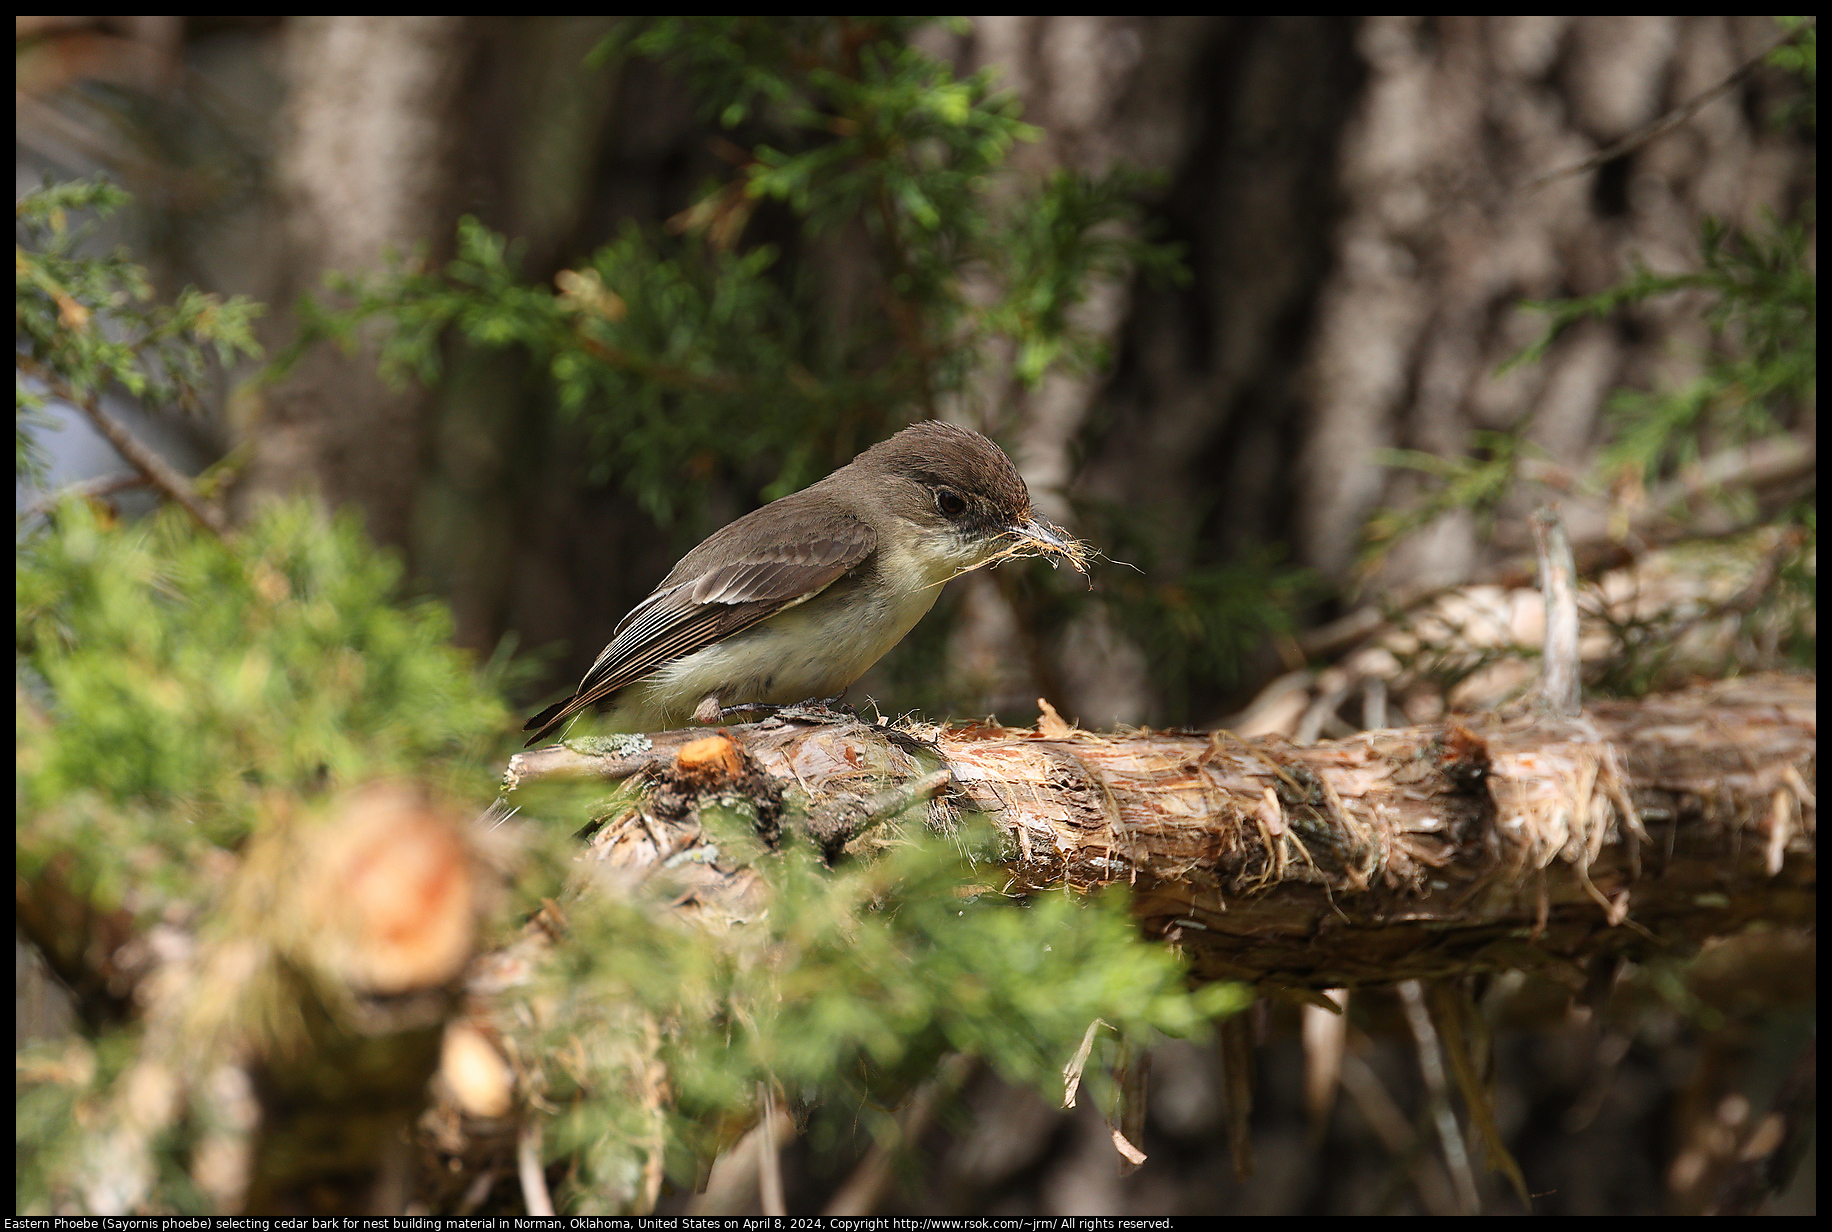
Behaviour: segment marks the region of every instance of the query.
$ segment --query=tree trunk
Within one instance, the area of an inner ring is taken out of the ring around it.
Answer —
[[[1545,321],[1521,301],[1591,293],[1623,279],[1635,259],[1663,272],[1697,268],[1700,225],[1708,214],[1738,225],[1759,225],[1766,210],[1786,219],[1812,190],[1811,152],[1771,120],[1792,83],[1766,68],[1674,129],[1598,167],[1540,182],[1710,88],[1778,38],[1766,17],[1641,17],[1345,18],[1269,17],[1218,21],[1203,35],[1149,19],[1137,27],[1148,48],[1164,40],[1203,41],[1181,89],[1187,127],[1158,216],[1187,252],[1191,285],[1135,295],[1119,331],[1118,362],[1080,436],[1082,462],[1067,490],[1088,507],[1124,511],[1157,545],[1151,585],[1171,591],[1185,574],[1279,544],[1334,584],[1350,584],[1366,517],[1416,495],[1419,477],[1384,466],[1380,450],[1399,446],[1464,457],[1476,429],[1518,433],[1579,474],[1605,435],[1604,403],[1613,388],[1673,387],[1693,373],[1711,343],[1694,301],[1675,295],[1567,333],[1543,362],[1496,377],[1496,368],[1536,338]],[[1170,714],[1198,723],[1227,712],[1278,666],[1269,647],[1241,666],[1237,684],[1211,677],[1178,704],[1142,673],[1153,647],[1091,656],[1097,669],[1062,668],[1064,709],[1094,727]],[[1377,590],[1467,582],[1523,543],[1491,541],[1473,515],[1449,512],[1388,558]],[[1530,504],[1508,504],[1499,526],[1522,526]]]
[[[453,217],[451,196],[458,112],[473,39],[466,19],[453,17],[326,17],[297,19],[287,26],[284,55],[289,86],[288,125],[278,164],[290,295],[322,295],[325,272],[366,273],[379,269],[390,254],[405,260],[421,248],[449,248]],[[236,424],[237,435],[255,448],[243,495],[248,500],[271,492],[314,491],[330,506],[356,505],[374,539],[398,549],[408,548],[432,396],[418,388],[392,389],[379,377],[373,346],[356,357],[323,346],[309,354],[285,380],[262,396],[256,421]],[[297,323],[285,319],[274,328],[290,331]]]

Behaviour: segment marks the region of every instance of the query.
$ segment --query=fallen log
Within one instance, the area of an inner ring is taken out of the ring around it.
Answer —
[[[1644,700],[1595,702],[1574,718],[1486,714],[1304,746],[1219,732],[1080,732],[1047,709],[1037,730],[991,724],[894,726],[793,714],[756,725],[574,742],[521,754],[511,762],[507,786],[551,776],[643,777],[644,794],[596,836],[599,858],[632,867],[679,858],[697,838],[691,801],[735,793],[750,799],[760,818],[788,818],[833,853],[922,797],[930,825],[947,828],[965,811],[984,813],[1007,838],[1006,891],[1127,885],[1143,929],[1182,950],[1195,976],[1311,990],[1497,970],[1581,965],[1598,956],[1679,953],[1752,924],[1810,925],[1815,913],[1816,682],[1773,675],[1738,679]],[[704,902],[729,894],[754,903],[755,881],[713,859],[705,868]]]

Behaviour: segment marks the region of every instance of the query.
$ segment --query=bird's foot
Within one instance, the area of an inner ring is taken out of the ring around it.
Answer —
[[[777,717],[827,723],[856,721],[858,717],[854,707],[841,701],[842,693],[826,698],[808,699],[794,705],[781,707],[776,710]]]
[[[707,708],[703,705],[695,714],[695,720],[704,723],[722,722],[733,716],[747,714],[767,714],[772,715],[785,708],[780,705],[765,703],[745,703],[728,707],[714,708],[707,715]]]
[[[857,713],[852,706],[841,701],[842,693],[831,697],[807,699],[794,704],[747,703],[721,709],[717,712],[719,720],[736,714],[762,714],[781,719],[796,719],[808,721],[831,723],[857,720]]]

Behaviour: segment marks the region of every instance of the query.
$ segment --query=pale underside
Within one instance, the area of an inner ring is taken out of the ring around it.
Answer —
[[[897,644],[932,607],[945,583],[959,572],[976,566],[995,551],[997,546],[964,539],[942,530],[920,544],[882,545],[872,558],[807,599],[701,649],[666,662],[618,691],[597,725],[608,731],[655,731],[683,725],[705,698],[714,697],[725,707],[748,703],[788,704],[840,694]]]

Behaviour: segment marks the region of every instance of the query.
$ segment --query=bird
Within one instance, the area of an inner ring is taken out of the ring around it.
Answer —
[[[603,730],[629,733],[668,730],[688,719],[712,724],[728,713],[836,698],[903,638],[929,610],[948,579],[1008,556],[1040,554],[1066,560],[1084,574],[1082,544],[1035,513],[1027,486],[1005,451],[981,433],[941,421],[922,421],[874,445],[822,480],[752,511],[718,530],[682,557],[657,587],[625,616],[572,694],[526,721],[530,748],[588,707],[604,711]]]

